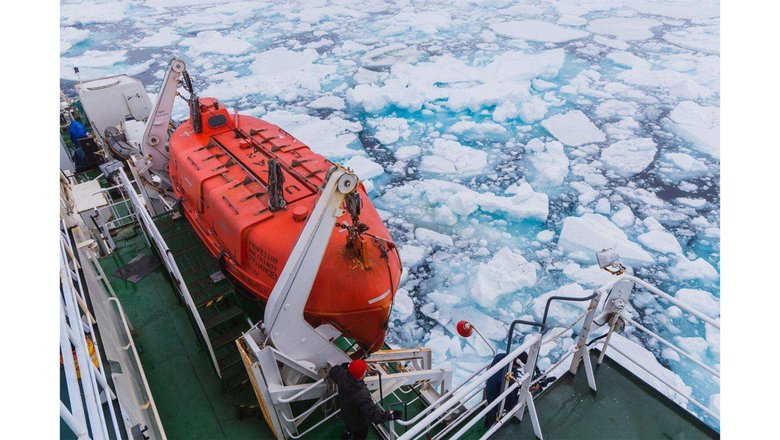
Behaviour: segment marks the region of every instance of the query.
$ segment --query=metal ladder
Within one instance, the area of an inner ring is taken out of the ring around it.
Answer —
[[[233,341],[250,327],[249,321],[239,303],[235,286],[220,269],[218,261],[213,257],[184,217],[173,210],[159,215],[153,218],[155,224],[168,245],[203,323],[216,357],[223,384],[227,390],[233,391],[247,384],[249,380],[242,366],[240,356]]]

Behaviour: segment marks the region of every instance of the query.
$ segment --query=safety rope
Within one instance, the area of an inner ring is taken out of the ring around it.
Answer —
[[[529,388],[533,387],[538,383],[543,380],[553,371],[562,364],[564,360],[568,358],[570,354],[576,351],[577,344],[573,344],[561,358],[554,364],[546,370],[537,378],[530,383]]]
[[[587,310],[580,315],[567,327],[556,335],[546,340],[542,340],[542,344],[546,344],[552,342],[556,340],[562,336],[570,330],[581,320],[587,315]]]

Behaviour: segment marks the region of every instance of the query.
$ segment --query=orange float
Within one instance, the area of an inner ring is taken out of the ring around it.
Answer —
[[[333,164],[279,127],[254,117],[231,113],[214,98],[200,98],[194,127],[192,117],[180,125],[170,137],[169,170],[174,191],[180,200],[185,215],[213,256],[222,259],[226,271],[246,289],[259,297],[263,302],[267,300],[310,213],[319,199],[319,190]],[[382,347],[393,298],[401,275],[401,266],[397,251],[386,228],[360,184],[357,193],[362,205],[357,218],[348,213],[339,218],[322,261],[304,312],[305,318],[311,325],[331,324],[348,337],[356,339],[369,352]]]

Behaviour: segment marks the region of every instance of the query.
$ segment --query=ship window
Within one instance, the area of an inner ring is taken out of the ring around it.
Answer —
[[[215,128],[220,127],[226,124],[227,120],[226,116],[224,115],[215,115],[210,117],[209,117],[207,121],[209,127],[211,128]]]

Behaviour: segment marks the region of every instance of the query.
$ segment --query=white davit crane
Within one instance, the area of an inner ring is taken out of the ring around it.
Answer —
[[[148,171],[161,179],[165,187],[170,187],[171,185],[168,169],[169,155],[165,140],[168,128],[171,121],[171,114],[176,96],[181,96],[178,91],[178,87],[181,76],[190,94],[188,101],[192,111],[193,105],[197,105],[197,96],[193,91],[191,82],[186,70],[186,64],[179,57],[174,57],[170,62],[164,77],[162,86],[157,96],[150,116],[147,120],[141,144],[141,150],[144,157],[150,164]],[[200,132],[199,121],[195,121],[195,131]],[[199,111],[191,112],[194,116],[199,117]]]

